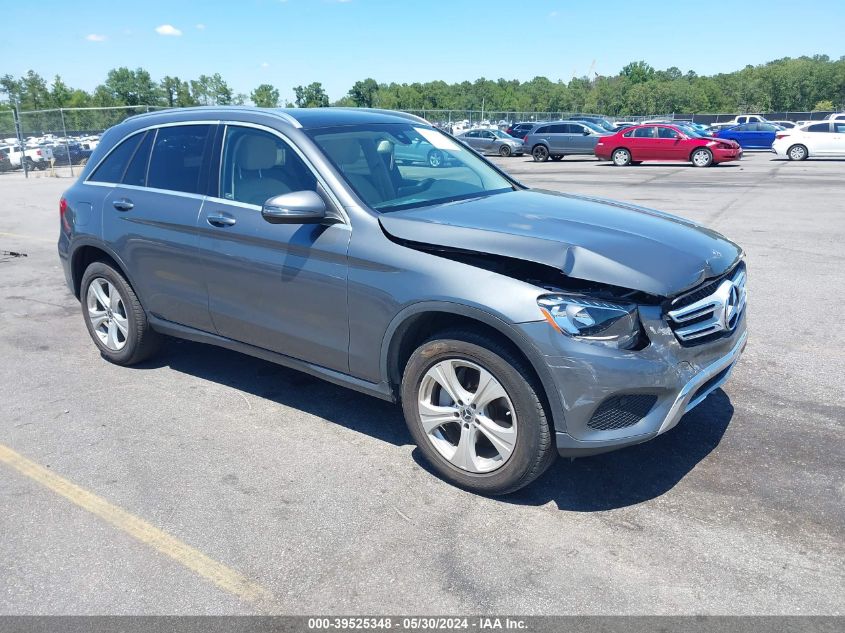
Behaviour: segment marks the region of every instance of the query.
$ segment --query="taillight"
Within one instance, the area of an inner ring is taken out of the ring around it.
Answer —
[[[65,232],[70,233],[71,231],[71,227],[66,215],[68,208],[68,204],[66,199],[62,197],[59,204],[59,210],[61,222]]]
[[[789,135],[785,133],[777,133],[775,138],[777,139],[781,139],[786,137]]]
[[[524,141],[522,142],[527,142],[528,136],[529,135],[525,135],[522,140]]]
[[[40,149],[35,151],[37,156],[42,156],[42,153]]]

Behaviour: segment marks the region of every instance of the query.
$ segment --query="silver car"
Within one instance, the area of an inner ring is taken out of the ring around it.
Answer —
[[[551,464],[555,455],[584,456],[640,443],[664,433],[728,379],[746,343],[745,263],[743,249],[714,231],[670,215],[627,204],[529,189],[465,146],[410,114],[347,108],[276,109],[205,107],[175,109],[134,116],[107,131],[79,177],[59,200],[59,259],[92,341],[104,359],[121,366],[138,364],[177,337],[223,347],[284,365],[401,405],[411,435],[433,470],[456,485],[485,494],[506,494],[529,484]],[[448,165],[396,160],[411,146],[436,149]]]
[[[593,155],[597,143],[600,138],[611,134],[595,125],[581,121],[558,121],[539,124],[532,129],[526,136],[523,142],[523,152],[531,154],[536,162],[545,162],[550,158],[554,160],[560,160],[567,155]]]
[[[523,153],[523,142],[497,129],[479,129],[468,131],[456,137],[459,140],[468,145],[480,153],[485,154],[497,154],[503,157],[507,157],[513,155],[521,156]]]

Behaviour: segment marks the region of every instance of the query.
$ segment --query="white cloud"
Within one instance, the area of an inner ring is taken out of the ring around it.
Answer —
[[[164,24],[155,28],[155,30],[159,35],[168,36],[182,36],[182,31],[169,24]]]
[[[261,63],[261,68],[268,68],[270,65],[267,61]]]
[[[102,42],[106,40],[108,38],[104,35],[99,34],[95,34],[91,33],[93,34],[89,34],[84,38],[88,41],[93,42]]]
[[[195,28],[198,30],[205,30],[206,26],[206,25],[202,23],[199,23],[195,25]]]

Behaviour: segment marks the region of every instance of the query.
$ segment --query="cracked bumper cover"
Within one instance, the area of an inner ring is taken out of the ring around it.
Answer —
[[[605,452],[647,441],[673,428],[687,412],[702,402],[728,379],[747,342],[746,316],[744,312],[730,336],[699,346],[683,347],[660,315],[660,307],[640,307],[640,318],[651,342],[645,349],[638,351],[617,350],[575,340],[559,334],[545,323],[523,323],[518,326],[532,338],[543,354],[556,384],[563,407],[563,419],[554,419],[558,452],[563,456],[583,456]],[[587,424],[601,403],[611,396],[625,394],[652,394],[658,398],[649,412],[635,424],[622,429],[596,430]]]

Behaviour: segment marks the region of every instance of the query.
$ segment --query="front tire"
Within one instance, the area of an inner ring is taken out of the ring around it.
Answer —
[[[428,154],[427,158],[429,166],[433,168],[438,168],[444,165],[444,157],[443,153],[439,150],[431,150]]]
[[[502,157],[510,157],[512,153],[510,146],[506,145],[502,145],[499,150],[499,155]]]
[[[523,361],[498,342],[470,331],[454,331],[441,334],[424,343],[411,355],[404,372],[402,383],[402,403],[407,425],[418,447],[432,467],[440,476],[457,486],[480,494],[491,495],[508,494],[527,485],[543,473],[555,458],[553,434],[530,372]]]
[[[162,337],[152,330],[147,320],[145,312],[131,286],[117,270],[105,262],[94,262],[88,266],[81,281],[80,292],[82,312],[89,334],[103,357],[113,363],[124,366],[134,365],[148,358],[157,351]]]
[[[701,148],[694,150],[690,158],[693,165],[700,168],[708,167],[713,164],[713,156],[709,149]]]
[[[538,145],[532,149],[532,156],[535,162],[546,162],[549,158],[549,152],[548,148],[543,145]]]
[[[793,161],[797,161],[806,160],[808,157],[808,151],[805,145],[797,144],[792,146],[788,149],[787,154],[788,158]]]

